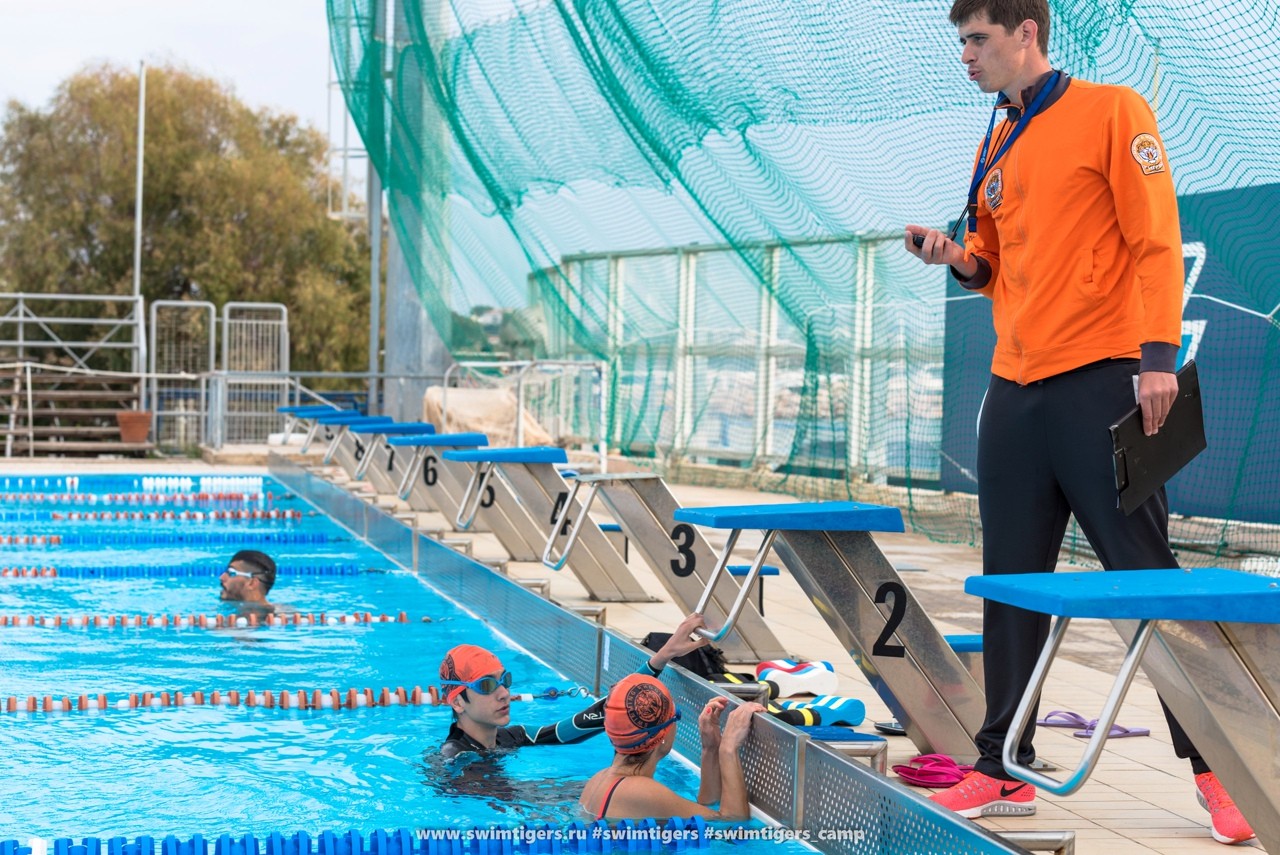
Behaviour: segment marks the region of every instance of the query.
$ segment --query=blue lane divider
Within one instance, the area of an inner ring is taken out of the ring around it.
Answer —
[[[287,835],[275,832],[261,839],[249,834],[237,839],[226,833],[212,842],[199,834],[185,840],[170,835],[159,842],[159,852],[154,837],[124,838],[84,838],[78,842],[68,838],[54,840],[53,855],[561,855],[597,853],[689,852],[709,849],[713,835],[702,817],[672,818],[664,822],[655,819],[623,820],[612,826],[602,819],[588,824],[576,822],[563,826],[530,824],[508,827],[374,831],[367,839],[354,830],[339,834],[328,830],[314,838],[303,831]],[[0,842],[0,855],[31,855],[31,849],[14,840]]]
[[[76,532],[58,535],[62,546],[104,546],[121,547],[143,545],[210,545],[246,547],[261,543],[284,544],[316,544],[349,539],[321,532],[267,531],[247,528],[242,530],[231,531],[132,531]]]
[[[55,572],[58,578],[204,578],[221,575],[225,568],[225,564],[211,565],[166,565],[144,566],[132,565],[114,566],[61,567]],[[361,571],[357,564],[341,564],[277,565],[277,576],[339,576],[358,575]]]

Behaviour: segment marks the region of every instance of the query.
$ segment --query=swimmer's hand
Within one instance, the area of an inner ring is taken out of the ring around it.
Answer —
[[[714,753],[718,750],[721,742],[721,718],[729,700],[721,695],[710,699],[698,716],[698,726],[702,751]]]
[[[662,648],[650,658],[649,665],[655,672],[659,672],[674,658],[693,651],[708,643],[705,637],[694,634],[697,629],[705,626],[704,615],[694,613],[688,616],[682,621]]]
[[[729,713],[722,736],[720,747],[721,754],[728,752],[735,754],[745,742],[749,734],[754,714],[766,712],[765,708],[757,703],[743,703]]]

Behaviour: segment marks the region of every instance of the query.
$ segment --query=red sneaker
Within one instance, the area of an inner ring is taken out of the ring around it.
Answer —
[[[1035,787],[1024,782],[1001,780],[973,770],[957,784],[932,796],[931,800],[969,819],[984,816],[1030,816],[1036,813],[1035,797],[1036,793]]]
[[[1196,775],[1195,780],[1198,790],[1197,796],[1199,802],[1211,815],[1211,830],[1213,838],[1218,842],[1229,845],[1246,841],[1254,838],[1255,834],[1214,772],[1208,772]]]

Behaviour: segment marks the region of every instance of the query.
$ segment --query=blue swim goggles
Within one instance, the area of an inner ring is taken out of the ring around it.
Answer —
[[[497,677],[490,675],[485,676],[473,681],[441,680],[441,686],[461,686],[474,691],[482,695],[490,695],[497,691],[500,686],[509,689],[512,685],[512,676],[510,671],[505,671]]]
[[[644,728],[640,728],[625,735],[626,738],[639,737],[633,741],[626,743],[613,742],[616,749],[629,749],[641,746],[655,734],[660,732],[669,726],[681,720],[681,714],[678,709],[672,717],[658,724]]]

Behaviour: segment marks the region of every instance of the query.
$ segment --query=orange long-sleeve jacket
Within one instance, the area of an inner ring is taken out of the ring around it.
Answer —
[[[1103,359],[1141,356],[1144,344],[1157,342],[1172,371],[1172,354],[1180,343],[1184,266],[1175,191],[1154,115],[1143,97],[1129,88],[1071,80],[1063,92],[1034,118],[1004,156],[987,173],[978,191],[977,231],[966,236],[966,253],[978,260],[979,274],[961,285],[991,297],[997,340],[991,371],[998,376],[1024,385]],[[992,146],[1010,130],[998,123]]]

